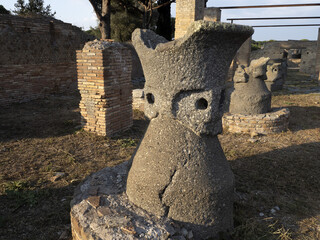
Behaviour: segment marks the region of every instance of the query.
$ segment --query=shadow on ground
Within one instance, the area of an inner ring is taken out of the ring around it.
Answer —
[[[297,229],[298,222],[304,219],[320,215],[320,142],[311,143],[298,145],[244,158],[240,158],[230,162],[235,176],[236,184],[237,200],[235,206],[235,213],[236,239],[275,239],[273,231],[270,227],[274,223],[278,221],[283,226],[301,236],[301,230]],[[298,238],[301,239],[319,239],[320,235],[320,230],[304,232],[310,238]],[[320,219],[318,219],[318,227],[320,227]],[[273,209],[278,206],[280,210]]]
[[[320,214],[320,161],[319,156],[320,142],[311,143],[298,145],[244,158],[240,158],[230,162],[235,175],[237,199],[235,205],[235,224],[236,230],[231,239],[278,239],[274,233],[275,229],[270,228],[275,221],[293,231],[300,232],[296,228],[297,223],[303,219],[312,217]],[[76,186],[80,182],[75,182],[64,187],[60,188],[44,187],[47,185],[31,182],[16,184],[7,187],[6,194],[0,196],[1,206],[7,206],[0,209],[0,234],[3,240],[10,239],[58,239],[63,234],[67,235],[65,239],[70,239],[71,235],[70,230],[69,213],[70,209],[69,204]],[[319,232],[305,232],[313,239],[317,239]],[[272,215],[271,209],[277,206],[281,209]],[[258,214],[264,213],[263,218]],[[33,185],[39,186],[33,189]]]
[[[80,111],[78,107],[79,106],[80,96],[77,94],[73,94],[69,96],[50,96],[46,98],[32,101],[27,103],[19,104],[14,104],[8,107],[0,109],[0,141],[8,141],[13,139],[32,138],[43,138],[59,136],[69,134],[80,128]]]
[[[74,184],[61,188],[34,188],[31,186],[35,183],[28,182],[23,186],[9,186],[5,195],[0,195],[0,199],[1,205],[6,207],[0,209],[0,235],[2,240],[9,240],[18,239],[25,240],[29,239],[50,240],[55,240],[59,239],[64,240],[71,240],[70,223],[69,212],[70,214],[70,204],[75,186]]]
[[[292,131],[296,131],[310,129],[320,128],[320,107],[313,106],[309,107],[293,106],[289,106],[290,114],[292,116],[289,120],[289,129]]]

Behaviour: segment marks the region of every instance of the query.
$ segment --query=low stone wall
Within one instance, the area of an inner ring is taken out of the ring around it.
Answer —
[[[250,133],[265,134],[263,135],[274,133],[286,131],[288,127],[290,111],[286,108],[278,108],[271,111],[273,112],[265,113],[266,114],[249,115],[235,114],[227,113],[224,115],[222,120],[223,124],[223,128],[229,132],[236,133],[243,133],[252,134]]]

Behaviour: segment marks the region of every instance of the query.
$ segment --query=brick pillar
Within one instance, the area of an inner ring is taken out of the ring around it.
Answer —
[[[204,17],[203,19],[207,21],[220,22],[221,22],[221,9],[219,8],[212,7],[208,8],[205,8],[204,11]]]
[[[179,38],[184,36],[188,28],[191,23],[198,20],[202,20],[204,16],[204,0],[177,0],[176,3],[176,11],[175,32],[175,39]]]
[[[111,136],[115,133],[129,129],[132,125],[132,105],[131,64],[131,51],[121,44],[104,41],[88,42],[82,50],[77,51],[78,86],[81,95],[80,108],[81,110],[82,124],[85,130],[94,132],[103,136]]]

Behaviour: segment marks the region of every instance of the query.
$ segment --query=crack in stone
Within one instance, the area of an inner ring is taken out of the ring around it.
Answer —
[[[165,193],[165,192],[168,188],[172,182],[174,177],[178,171],[176,168],[171,175],[169,181],[162,190],[162,191],[159,192],[159,198],[165,209],[165,213],[164,216],[167,217],[169,212],[170,206],[167,206],[163,201],[163,197]],[[188,161],[189,159],[190,161],[190,153],[188,153],[188,156],[183,163],[182,168],[184,168]]]
[[[165,193],[165,192],[172,182],[173,178],[175,175],[177,171],[176,168],[171,175],[169,181],[162,190],[162,191],[159,192],[159,198],[165,209],[165,212],[164,216],[167,217],[169,212],[170,206],[167,206],[163,201],[163,196]]]

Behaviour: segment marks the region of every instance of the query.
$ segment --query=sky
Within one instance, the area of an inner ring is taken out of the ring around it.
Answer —
[[[97,25],[97,20],[94,12],[88,0],[45,0],[45,5],[51,4],[52,10],[56,11],[56,18],[68,23],[71,23],[86,30]],[[302,7],[280,8],[245,9],[222,10],[222,22],[231,22],[226,20],[227,18],[260,17],[292,17],[315,16],[320,16],[320,6],[313,7]],[[257,41],[268,40],[272,39],[275,40],[300,40],[302,39],[317,40],[318,36],[318,30],[320,26],[314,27],[303,27],[273,28],[255,28],[253,39]],[[236,0],[208,0],[207,7],[237,6],[264,5],[293,4],[306,3],[320,3],[318,0]],[[236,24],[250,25],[303,24],[320,24],[320,19],[306,19],[301,20],[283,20],[235,21]],[[7,10],[13,10],[16,0],[0,0],[0,2]],[[175,4],[172,4],[172,15],[175,16]]]

